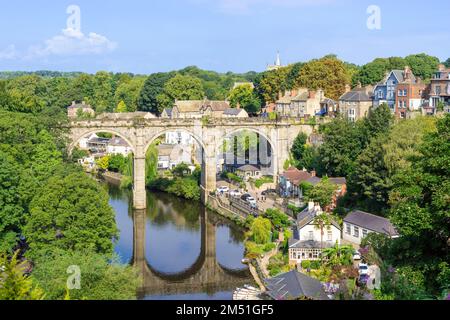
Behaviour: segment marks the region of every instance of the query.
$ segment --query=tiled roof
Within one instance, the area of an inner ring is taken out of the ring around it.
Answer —
[[[308,207],[298,214],[297,219],[297,225],[300,229],[309,224],[313,221],[316,216],[316,212],[314,208],[311,212]],[[335,226],[336,228],[341,229],[339,223],[336,221],[331,217],[331,224]],[[322,213],[321,211],[319,214]]]
[[[346,93],[339,98],[340,101],[349,101],[353,102],[370,101],[372,100],[368,93],[367,93],[365,89],[356,89],[358,90],[353,90],[349,92]]]
[[[243,110],[244,109],[230,108],[228,109],[226,109],[223,114],[225,115],[229,115],[236,116],[240,114]]]
[[[129,147],[129,145],[123,138],[119,137],[114,137],[116,138],[111,139],[108,144],[110,146],[120,146]]]
[[[304,171],[301,171],[296,168],[291,167],[281,175],[295,185],[299,185],[302,182],[307,180],[313,176],[309,173]]]
[[[244,165],[242,166],[237,168],[237,170],[244,172],[253,171],[260,171],[261,169],[259,167],[251,165]]]
[[[344,218],[344,222],[356,225],[363,228],[390,236],[397,236],[398,232],[395,229],[390,220],[385,218],[368,213],[362,211],[356,210],[351,212]]]
[[[269,279],[265,279],[264,281],[268,289],[267,293],[273,300],[292,300],[304,297],[315,300],[329,300],[323,285],[320,281],[294,270]]]

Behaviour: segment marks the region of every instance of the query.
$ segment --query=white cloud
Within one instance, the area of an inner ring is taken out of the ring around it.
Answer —
[[[84,34],[80,31],[69,28],[62,30],[61,34],[55,36],[45,41],[44,45],[33,46],[29,48],[27,58],[50,56],[52,55],[61,56],[74,56],[94,54],[100,54],[110,52],[116,49],[118,45],[104,36],[96,33],[92,32],[87,35]]]
[[[6,49],[2,50],[0,50],[0,60],[11,60],[16,58],[18,54],[17,51],[15,47],[15,45],[9,45]]]

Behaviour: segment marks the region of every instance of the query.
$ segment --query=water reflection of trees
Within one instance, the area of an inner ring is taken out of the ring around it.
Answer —
[[[173,224],[181,229],[197,231],[200,229],[200,223],[201,205],[195,202],[191,202],[163,193],[148,193],[148,204],[147,215],[152,223],[158,226],[164,226],[169,224]]]

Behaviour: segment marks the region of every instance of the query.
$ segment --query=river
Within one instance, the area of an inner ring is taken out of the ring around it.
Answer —
[[[143,276],[144,281],[137,298],[145,300],[231,300],[234,289],[245,284],[253,283],[248,267],[242,264],[244,252],[244,231],[233,223],[207,209],[199,203],[185,200],[163,193],[147,192],[148,209],[144,211],[136,211],[132,209],[132,193],[112,185],[105,185],[110,195],[110,203],[116,213],[116,220],[120,233],[120,239],[114,248],[123,263],[135,265]]]

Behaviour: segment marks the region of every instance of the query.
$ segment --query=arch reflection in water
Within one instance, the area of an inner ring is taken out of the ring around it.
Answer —
[[[244,251],[243,243],[244,235],[242,230],[221,217],[207,210],[203,206],[165,194],[148,193],[148,209],[144,211],[128,211],[128,218],[133,224],[134,232],[119,225],[121,236],[128,238],[128,234],[132,232],[133,242],[132,248],[128,248],[122,238],[115,250],[124,258],[131,256],[131,263],[136,266],[143,276],[145,282],[139,293],[140,298],[151,299],[231,299],[233,290],[237,287],[252,282],[247,267],[241,264]],[[117,189],[111,201],[114,208],[123,208],[123,203],[118,205]],[[124,215],[123,211],[117,215]],[[118,223],[124,220],[119,218]]]

